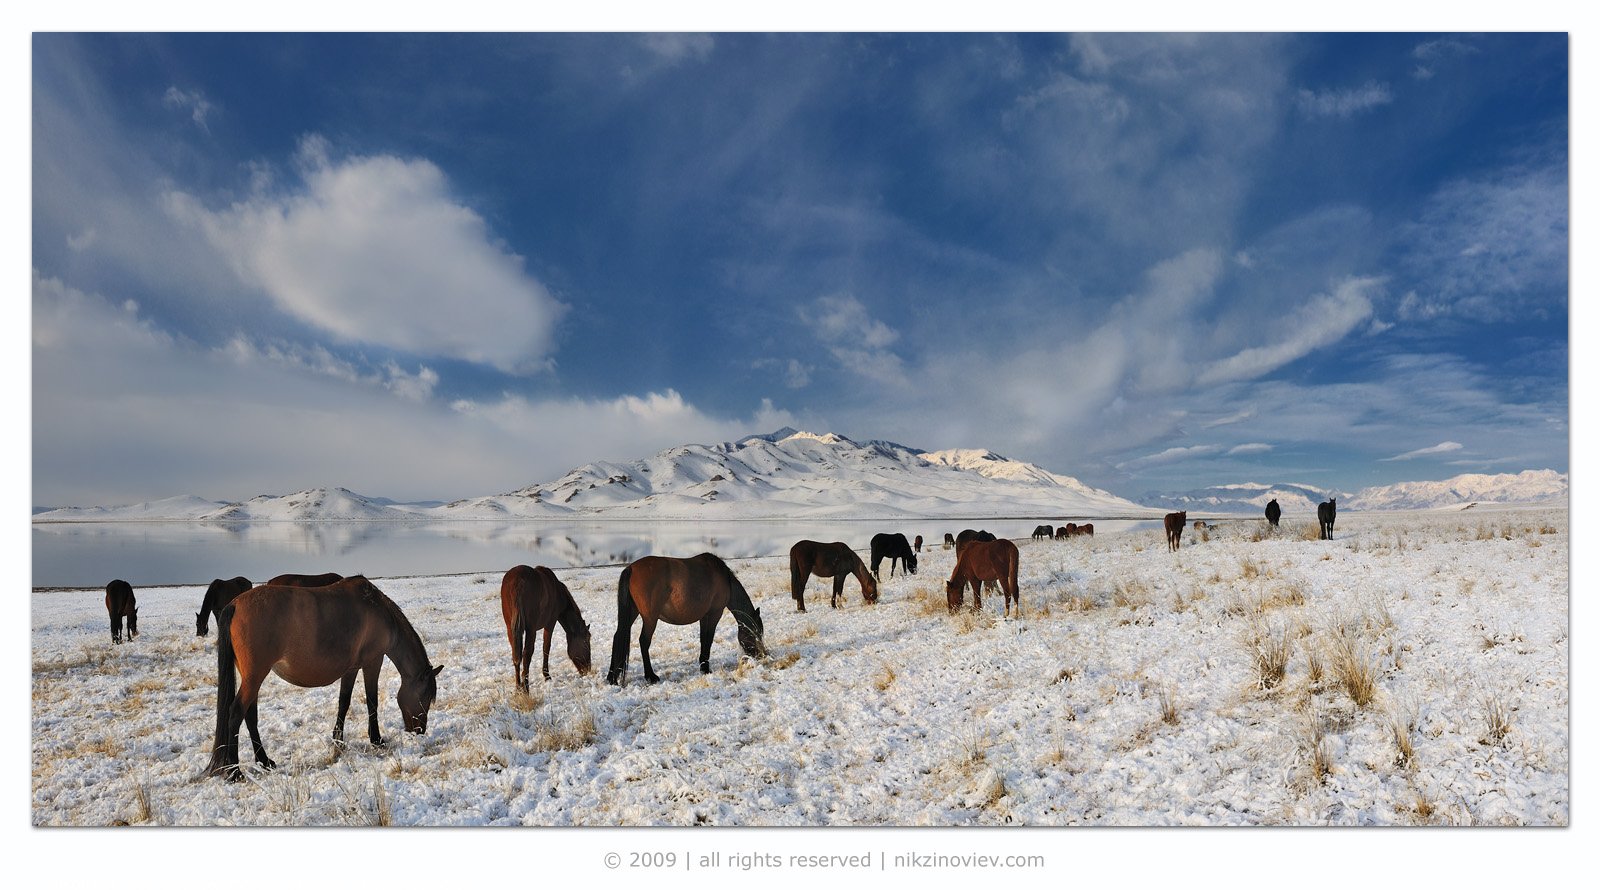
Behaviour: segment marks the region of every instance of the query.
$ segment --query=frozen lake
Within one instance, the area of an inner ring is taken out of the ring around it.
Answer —
[[[139,586],[207,583],[214,578],[243,575],[258,583],[278,574],[334,572],[382,577],[503,571],[519,563],[557,568],[625,564],[647,555],[690,556],[707,550],[729,559],[784,555],[798,539],[843,540],[864,552],[877,532],[902,532],[909,539],[922,534],[927,545],[937,546],[944,533],[979,527],[1005,537],[1026,538],[1043,519],[1003,520],[812,520],[780,521],[544,520],[424,522],[266,522],[244,523],[157,522],[43,523],[32,525],[33,587],[101,587],[115,577]],[[1111,534],[1150,523],[1095,520],[1097,535]]]

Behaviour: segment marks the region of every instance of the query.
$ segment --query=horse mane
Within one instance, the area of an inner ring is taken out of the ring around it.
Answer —
[[[422,664],[418,671],[429,667],[424,644],[420,635],[396,603],[361,574],[343,580],[348,581],[358,579],[366,583],[366,589],[361,592],[363,600],[378,607],[401,639],[397,641],[410,645],[396,648],[414,648],[422,659]],[[397,660],[395,668],[410,672],[410,667],[403,669]],[[389,657],[394,660],[392,653]]]

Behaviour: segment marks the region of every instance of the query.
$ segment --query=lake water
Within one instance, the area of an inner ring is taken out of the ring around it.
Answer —
[[[945,532],[956,533],[967,527],[983,528],[1007,538],[1027,538],[1041,519],[952,520],[664,521],[575,521],[557,520],[425,522],[265,522],[224,524],[187,522],[49,523],[32,525],[33,586],[94,588],[120,577],[136,586],[196,584],[243,575],[258,583],[278,574],[334,572],[382,577],[504,571],[519,563],[563,567],[626,564],[645,555],[690,556],[708,550],[728,559],[782,555],[798,540],[845,541],[865,554],[873,533],[899,531],[911,539],[922,534],[926,546],[938,546]],[[1150,523],[1094,519],[1097,535],[1113,533]]]

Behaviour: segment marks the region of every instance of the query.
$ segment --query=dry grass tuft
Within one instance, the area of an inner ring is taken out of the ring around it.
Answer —
[[[1241,560],[1241,578],[1247,580],[1255,579],[1262,573],[1262,564],[1248,557]]]
[[[887,691],[894,683],[897,676],[893,667],[886,662],[881,664],[873,682],[874,687],[881,692]]]
[[[1487,729],[1486,734],[1479,740],[1483,745],[1502,745],[1511,728],[1511,710],[1499,696],[1491,695],[1484,698],[1485,717]]]
[[[775,670],[784,670],[792,666],[801,660],[802,656],[797,652],[790,651],[780,656],[772,657],[765,662],[768,666]],[[743,659],[740,664],[744,663]]]
[[[133,793],[135,813],[133,822],[148,822],[152,819],[153,813],[151,786],[147,777],[142,776],[134,781]]]
[[[526,746],[531,753],[571,750],[579,750],[593,743],[598,734],[595,718],[591,709],[585,705],[578,705],[571,720],[565,721],[548,712],[535,716],[533,722],[533,736]]]
[[[1113,586],[1113,604],[1120,608],[1137,608],[1148,604],[1151,600],[1151,592],[1147,582],[1140,578],[1134,579],[1118,579]]]
[[[1389,724],[1397,749],[1396,763],[1403,768],[1414,766],[1415,762],[1415,753],[1412,737],[1415,727],[1415,717],[1406,709],[1396,708],[1389,714]]]
[[[1321,651],[1313,641],[1308,640],[1302,645],[1307,663],[1307,681],[1312,688],[1320,687],[1324,679],[1324,668]]]
[[[524,713],[530,713],[538,709],[544,703],[544,696],[542,692],[534,691],[530,686],[530,691],[525,691],[518,689],[514,690],[508,701],[509,706],[516,711]]]
[[[380,775],[374,773],[372,788],[373,805],[371,812],[373,826],[386,827],[392,825],[392,809],[386,787]]]
[[[1256,669],[1258,688],[1265,690],[1273,689],[1283,681],[1293,649],[1292,639],[1287,627],[1275,624],[1270,627],[1260,622],[1253,622],[1246,639],[1246,648]]]
[[[1164,684],[1158,691],[1158,700],[1162,722],[1171,725],[1176,725],[1179,721],[1179,713],[1175,698],[1175,694],[1170,686]]]
[[[1376,698],[1378,687],[1378,668],[1367,646],[1344,629],[1334,634],[1332,668],[1342,687],[1358,707],[1366,707]]]

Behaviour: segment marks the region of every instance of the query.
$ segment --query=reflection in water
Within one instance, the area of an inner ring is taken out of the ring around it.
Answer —
[[[213,523],[177,522],[47,523],[33,525],[33,587],[98,587],[117,577],[139,586],[204,583],[241,574],[258,582],[285,572],[315,574],[330,571],[379,577],[428,574],[499,573],[519,563],[564,567],[624,564],[650,554],[685,557],[709,550],[727,559],[782,555],[798,540],[844,541],[865,553],[872,534],[885,531],[924,536],[925,547],[938,547],[945,533],[980,527],[1005,537],[1026,539],[1040,520],[920,520],[688,521],[610,521],[298,522]],[[1142,523],[1073,516],[1073,521],[1093,520],[1099,535],[1115,533]]]

